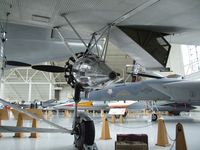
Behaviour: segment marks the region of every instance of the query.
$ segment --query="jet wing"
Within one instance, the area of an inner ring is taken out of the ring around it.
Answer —
[[[166,86],[165,90],[169,92],[168,93],[173,97],[173,99],[180,101],[185,101],[192,102],[190,103],[197,101],[195,102],[199,102],[200,100],[200,91],[199,93],[200,85],[200,81],[198,80],[192,81],[186,80],[182,80],[182,81],[171,83],[164,84],[165,88]]]
[[[162,78],[164,79],[148,80],[144,81],[125,84],[117,84],[98,91],[93,91],[89,94],[89,98],[95,100],[172,100],[170,101],[175,100],[176,102],[199,103],[200,97],[200,91],[199,93],[200,85],[200,81],[192,81],[176,79],[172,79]]]
[[[200,87],[200,80],[179,80],[181,81],[170,83],[166,83],[165,86],[172,87],[182,88],[193,89],[199,89]]]
[[[116,100],[160,100],[169,99],[171,98],[167,95],[157,90],[156,90],[150,86],[144,81],[140,82],[123,84],[116,84],[112,86],[108,87],[104,89],[90,92],[89,97],[89,99],[100,101],[111,100],[109,101]]]
[[[173,79],[160,79],[162,80],[149,81],[148,85],[152,87],[154,89],[161,92],[162,93],[169,96],[171,100],[175,100],[181,102],[191,102],[189,103],[195,102],[193,101],[199,102],[200,98],[200,94],[199,90],[200,86],[200,81],[196,80],[191,81],[187,80]]]

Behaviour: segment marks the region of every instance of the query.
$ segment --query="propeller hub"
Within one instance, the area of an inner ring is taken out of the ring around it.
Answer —
[[[88,55],[82,54],[77,54],[75,55],[79,56],[77,60],[75,62],[71,57],[66,64],[66,70],[69,70],[69,72],[67,72],[66,79],[69,83],[69,81],[82,84],[83,87],[92,87],[97,86],[103,84],[108,81],[116,79],[117,74],[108,67],[97,55],[93,54],[86,54]],[[73,76],[73,80],[69,79],[69,78]],[[69,67],[72,66],[72,68]]]

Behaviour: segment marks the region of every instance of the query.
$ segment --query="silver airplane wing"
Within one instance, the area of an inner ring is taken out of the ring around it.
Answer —
[[[48,133],[64,133],[66,132],[61,129],[57,129],[43,128],[37,128],[27,127],[23,127],[7,126],[0,126],[0,133],[7,132],[26,132],[28,133],[33,132]]]
[[[191,103],[195,102],[196,103],[200,101],[200,94],[199,90],[200,86],[200,81],[196,80],[191,81],[187,80],[177,79],[169,79],[165,78],[165,79],[156,80],[142,81],[144,82],[150,87],[151,87],[153,91],[156,91],[168,96],[169,96],[169,98],[165,100],[173,100],[177,102],[187,102]],[[136,84],[134,83],[133,83],[131,84]],[[140,83],[138,84],[143,84],[141,83]],[[151,100],[156,100],[154,99],[153,99]]]
[[[58,129],[62,130],[62,131],[67,133],[71,133],[71,130],[69,130],[59,125],[47,120],[43,118],[41,118],[34,114],[25,110],[26,109],[21,109],[21,108],[14,104],[12,104],[9,102],[0,98],[0,102],[4,104],[5,105],[7,105],[11,107],[19,112],[23,113],[31,117],[40,121],[42,121]]]
[[[13,6],[10,11],[11,13],[8,19],[8,40],[6,46],[6,54],[8,59],[26,62],[33,64],[52,60],[65,59],[71,56],[70,50],[66,48],[63,42],[59,40],[58,36],[51,39],[51,27],[65,24],[64,19],[60,16],[60,12],[67,13],[67,16],[87,44],[91,34],[98,31],[109,24],[113,22],[122,27],[129,26],[135,29],[150,30],[151,32],[166,33],[172,35],[167,37],[170,42],[180,44],[199,44],[199,23],[200,25],[199,15],[200,11],[199,6],[199,0],[192,0],[188,1],[184,0],[137,0],[127,0],[123,4],[121,0],[91,1],[87,1],[73,0],[72,2],[64,1],[56,1],[51,3],[47,0],[43,0],[43,2],[37,1],[18,1],[15,3],[11,2],[9,3],[2,1],[1,6],[1,13],[0,20],[5,20],[6,17],[4,13],[8,9],[10,4]],[[134,41],[123,39],[122,35],[126,35],[117,27],[110,32],[112,32],[111,41],[115,43],[118,47],[142,64],[152,67],[160,67],[160,64],[152,59],[146,52],[141,49],[136,49],[132,47],[137,44]],[[67,28],[63,33],[65,38],[69,43],[71,49],[75,50],[74,53],[86,50],[84,46],[71,30]],[[146,44],[148,42],[141,40],[147,38],[140,38],[141,42]],[[119,34],[122,36],[114,36]]]
[[[178,82],[168,83],[167,83],[163,85],[167,88],[163,89],[170,94],[173,98],[174,100],[179,101],[184,101],[192,103],[195,102],[200,102],[200,90],[199,92],[200,86],[200,81],[198,80],[188,81],[190,80],[182,80]]]

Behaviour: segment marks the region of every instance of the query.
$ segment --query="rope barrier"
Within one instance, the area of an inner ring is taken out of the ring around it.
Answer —
[[[130,127],[128,126],[123,126],[120,124],[121,125],[115,124],[115,126],[116,126],[124,128],[131,129],[143,128],[151,126],[155,124],[156,123],[153,123],[143,126]],[[107,121],[110,123],[111,123],[111,121]]]

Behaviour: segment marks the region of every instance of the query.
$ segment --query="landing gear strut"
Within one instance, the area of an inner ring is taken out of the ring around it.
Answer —
[[[74,143],[75,147],[76,147],[81,150],[86,146],[93,146],[94,142],[95,135],[95,131],[94,122],[84,113],[79,113],[78,116],[77,121],[78,121],[74,126],[74,133],[75,131],[74,138]],[[91,150],[93,150],[92,148]]]
[[[75,86],[75,94],[74,99],[75,103],[74,118],[73,126],[73,130],[72,134],[74,134],[74,143],[75,147],[76,147],[80,150],[95,150],[97,149],[96,146],[94,142],[95,136],[95,128],[93,120],[86,114],[82,112],[78,114],[77,107],[80,100],[80,93],[82,89],[82,85],[77,83]]]

